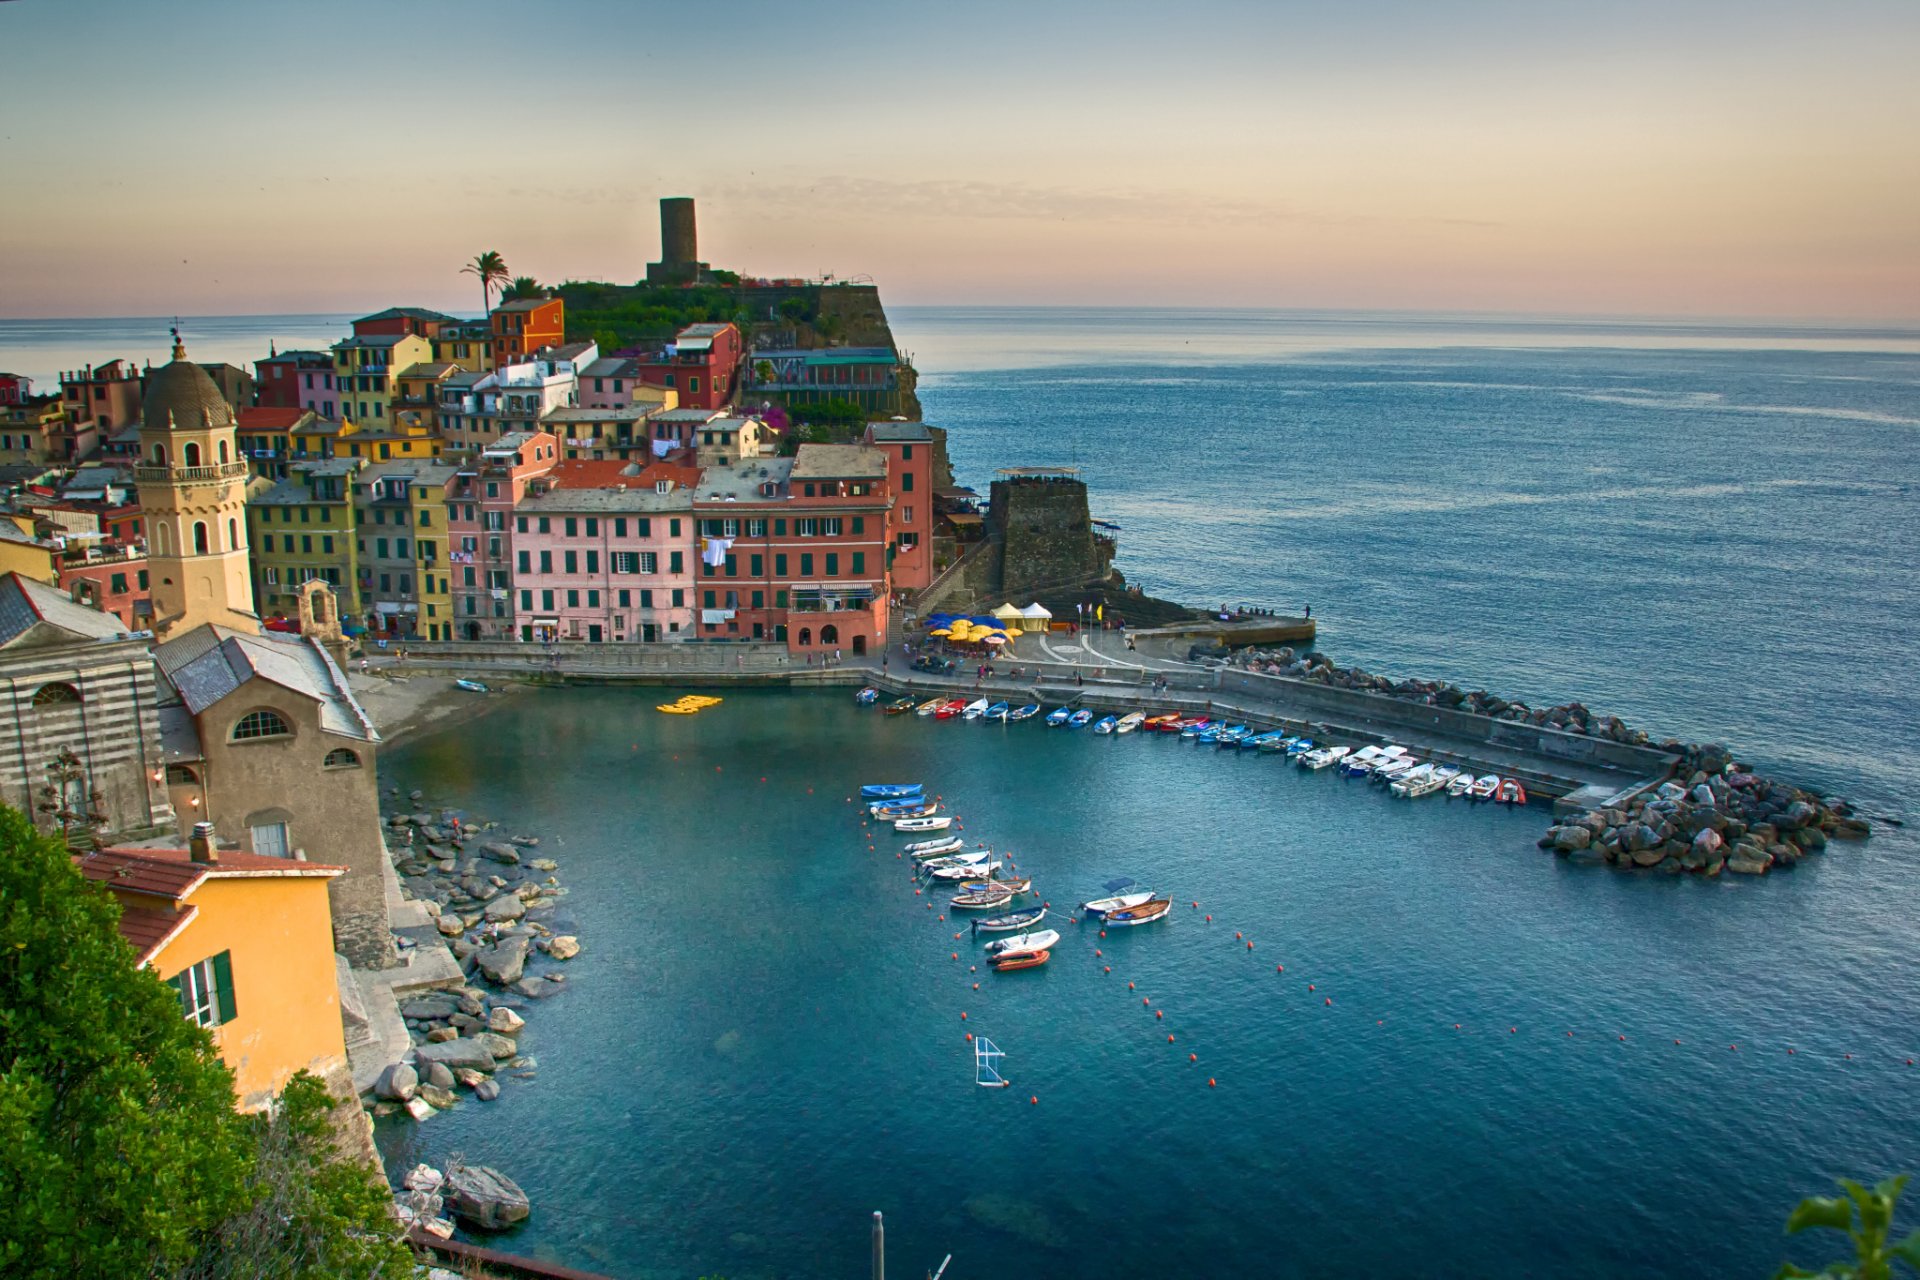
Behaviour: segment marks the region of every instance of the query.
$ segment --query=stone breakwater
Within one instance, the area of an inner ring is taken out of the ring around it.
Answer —
[[[1537,708],[1479,690],[1467,691],[1445,682],[1412,679],[1394,680],[1355,668],[1338,668],[1324,654],[1283,649],[1242,651],[1229,657],[1229,666],[1452,710],[1658,750],[1677,758],[1672,777],[1658,786],[1561,818],[1538,843],[1579,862],[1715,876],[1724,872],[1763,874],[1825,849],[1830,838],[1857,839],[1870,834],[1868,821],[1854,814],[1846,801],[1759,776],[1732,759],[1726,747],[1656,739],[1613,716],[1595,713],[1577,701]]]
[[[1686,747],[1675,778],[1622,804],[1597,807],[1563,818],[1540,839],[1539,845],[1579,862],[1715,876],[1725,871],[1755,875],[1794,865],[1809,854],[1824,850],[1831,838],[1858,839],[1870,833],[1867,822],[1852,814],[1845,800],[1829,798],[1756,775],[1729,759],[1723,747]]]
[[[374,1086],[376,1116],[403,1108],[420,1121],[456,1104],[465,1093],[486,1102],[499,1097],[502,1078],[529,1083],[537,1077],[538,1060],[522,1051],[520,1040],[531,1004],[561,993],[569,980],[561,967],[582,950],[578,937],[552,927],[566,891],[554,860],[540,855],[538,836],[504,835],[494,822],[466,818],[452,810],[390,813],[385,821],[403,896],[419,902],[465,974],[465,985],[410,995],[399,1003],[412,1045],[405,1059],[388,1066]],[[416,790],[407,799],[419,806],[424,796]]]

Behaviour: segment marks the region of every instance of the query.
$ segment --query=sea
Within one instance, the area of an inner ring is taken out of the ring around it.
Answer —
[[[1575,868],[1535,848],[1546,813],[1391,799],[1363,784],[1168,739],[883,717],[840,694],[737,691],[695,718],[655,714],[660,691],[553,690],[509,699],[478,723],[404,742],[381,758],[382,782],[538,836],[570,890],[557,923],[583,940],[566,992],[527,1011],[532,1077],[423,1123],[380,1123],[389,1169],[457,1156],[502,1168],[529,1190],[535,1213],[498,1246],[622,1278],[863,1275],[873,1211],[883,1211],[893,1274],[1098,1276],[1754,1276],[1834,1258],[1834,1242],[1782,1234],[1792,1204],[1845,1178],[1920,1171],[1920,843],[1913,834],[1920,699],[1910,657],[1920,610],[1920,331],[1897,328],[1278,311],[895,308],[896,337],[915,357],[927,421],[947,428],[957,479],[984,492],[1002,466],[1075,466],[1119,540],[1119,568],[1155,596],[1312,611],[1334,660],[1544,704],[1573,699],[1662,737],[1721,742],[1759,769],[1850,799],[1877,830],[1779,875],[1698,880]],[[864,826],[850,798],[865,781],[920,780],[1039,889],[1062,937],[1045,969],[982,973],[979,941],[909,876],[896,835]],[[164,358],[164,322],[0,322],[0,367],[33,374],[117,355]],[[342,317],[185,319],[195,357],[234,361],[343,332]],[[1124,876],[1175,898],[1173,919],[1104,936],[1072,909]],[[1009,1089],[978,1088],[971,1035],[998,1045]]]

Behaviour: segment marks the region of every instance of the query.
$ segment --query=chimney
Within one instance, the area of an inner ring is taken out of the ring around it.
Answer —
[[[211,822],[201,821],[194,824],[189,844],[191,862],[201,864],[217,864],[219,857],[214,836],[214,826]]]

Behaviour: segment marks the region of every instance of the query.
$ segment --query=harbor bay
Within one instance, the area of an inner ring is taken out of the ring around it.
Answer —
[[[656,714],[657,691],[557,689],[512,699],[464,729],[403,744],[383,761],[383,781],[541,838],[572,890],[553,925],[583,938],[566,993],[541,1003],[521,1046],[540,1066],[490,1106],[457,1108],[422,1126],[386,1121],[379,1137],[390,1168],[459,1151],[510,1162],[539,1207],[512,1245],[631,1276],[821,1274],[860,1265],[865,1211],[884,1205],[894,1259],[930,1265],[951,1250],[970,1272],[1098,1258],[1103,1275],[1165,1275],[1165,1255],[1205,1259],[1204,1270],[1392,1272],[1423,1255],[1476,1274],[1525,1276],[1545,1256],[1565,1275],[1759,1273],[1778,1260],[1782,1192],[1844,1169],[1893,1167],[1908,1156],[1920,1081],[1906,1065],[1915,997],[1894,860],[1841,850],[1793,873],[1734,883],[1583,873],[1534,848],[1536,814],[1446,801],[1398,802],[1363,784],[1154,734],[1109,739],[1043,727],[882,716],[840,693],[729,691],[723,704],[691,718]],[[915,891],[894,833],[865,829],[852,798],[866,780],[921,779],[961,818],[967,838],[1007,850],[1056,909],[1094,896],[1111,877],[1131,875],[1177,899],[1169,921],[1108,936],[1063,920],[1054,962],[1034,973],[988,974],[977,941]],[[969,1031],[1006,1049],[1007,1091],[975,1088]],[[1711,1187],[1717,1229],[1705,1232],[1687,1187]]]

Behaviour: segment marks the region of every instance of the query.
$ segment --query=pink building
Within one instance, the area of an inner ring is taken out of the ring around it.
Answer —
[[[933,577],[933,436],[922,423],[886,422],[869,424],[863,442],[886,453],[894,502],[889,527],[890,541],[886,551],[891,590],[920,590],[930,585]]]
[[[631,358],[601,358],[583,367],[579,373],[578,404],[586,408],[622,408],[634,403],[636,391],[642,386],[640,363]]]
[[[448,487],[448,520],[454,636],[469,640],[507,640],[517,635],[511,577],[514,543],[514,510],[534,485],[541,483],[558,461],[559,443],[547,432],[516,432],[504,436],[481,449],[468,464],[462,465]]]
[[[699,480],[698,468],[664,462],[648,464],[610,460],[560,462],[545,479],[533,485],[514,513],[513,586],[520,639],[528,641],[669,642],[694,638],[694,583],[693,495]]]

